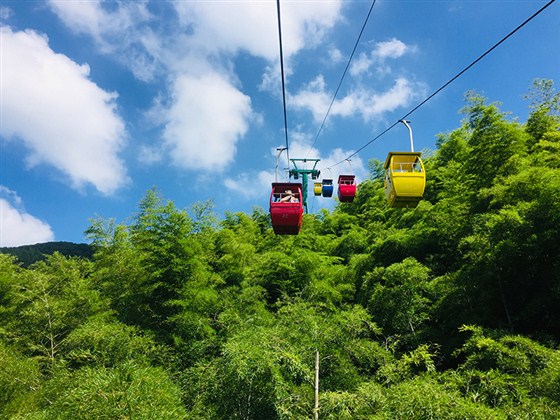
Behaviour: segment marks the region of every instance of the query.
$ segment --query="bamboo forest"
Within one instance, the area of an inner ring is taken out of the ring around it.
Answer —
[[[268,210],[256,206],[251,213],[214,214],[212,201],[194,203],[189,209],[180,209],[155,188],[148,190],[127,222],[93,217],[86,234],[95,252],[94,257],[67,257],[57,252],[27,267],[8,254],[0,254],[0,418],[13,419],[558,419],[560,410],[560,97],[550,80],[537,79],[525,95],[529,114],[525,122],[507,112],[507,106],[468,91],[455,130],[438,135],[434,150],[423,151],[427,190],[415,208],[391,208],[385,198],[383,161],[369,160],[370,178],[359,183],[354,201],[304,216],[299,235],[274,235]],[[319,379],[316,406],[316,373]]]

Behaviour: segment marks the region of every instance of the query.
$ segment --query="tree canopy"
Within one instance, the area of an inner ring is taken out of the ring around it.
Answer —
[[[0,414],[1,418],[290,419],[313,418],[315,351],[320,355],[320,418],[344,419],[477,418],[560,418],[560,319],[557,312],[560,293],[560,97],[550,80],[536,80],[527,97],[531,115],[522,124],[476,93],[468,92],[460,127],[439,135],[436,147],[424,161],[428,178],[425,197],[415,209],[392,209],[386,204],[379,161],[370,161],[371,177],[360,184],[354,203],[340,203],[335,210],[306,216],[298,236],[274,236],[267,213],[258,207],[251,213],[226,213],[222,221],[213,213],[212,202],[196,203],[186,210],[163,198],[155,187],[147,192],[128,224],[94,218],[87,232],[95,252],[92,259],[55,253],[27,267],[10,255],[0,253]]]

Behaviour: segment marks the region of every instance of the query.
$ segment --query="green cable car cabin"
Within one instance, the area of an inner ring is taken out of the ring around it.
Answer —
[[[386,172],[384,186],[386,197],[390,206],[400,208],[407,207],[411,208],[416,206],[423,196],[425,188],[426,180],[425,170],[421,158],[420,160],[421,152],[390,152],[385,162],[385,170]]]

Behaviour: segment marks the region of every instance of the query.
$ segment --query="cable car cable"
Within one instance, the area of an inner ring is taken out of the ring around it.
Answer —
[[[405,119],[417,110],[436,95],[480,61],[486,56],[509,38],[557,0],[551,0],[542,7],[494,45],[461,71],[439,88],[422,101],[406,114],[378,135],[350,155],[345,159],[331,166],[327,169],[332,168],[339,165],[357,154],[396,126],[400,121]]]
[[[323,120],[312,144],[307,152],[306,157],[314,146],[320,134],[329,115],[335,100],[348,70],[354,55],[361,39],[363,33],[368,22],[374,6],[375,6],[376,0],[373,0],[365,20],[359,34],[352,51],[342,75],[328,108],[325,116]]]
[[[280,0],[277,0],[277,16],[278,24],[279,44],[280,58],[281,76],[282,88],[283,106],[284,122],[285,140],[287,157],[288,163],[288,168],[290,164],[289,151],[288,133],[287,118],[286,95],[284,70],[283,57],[282,35],[281,28]]]

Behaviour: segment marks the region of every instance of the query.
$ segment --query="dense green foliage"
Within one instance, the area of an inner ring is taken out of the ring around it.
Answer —
[[[339,205],[335,211],[306,216],[299,236],[274,236],[267,213],[258,207],[251,215],[230,212],[218,223],[210,203],[196,203],[188,213],[162,198],[155,189],[148,191],[130,225],[96,218],[87,232],[97,253],[92,260],[55,254],[26,268],[9,255],[0,255],[0,417],[42,419],[60,418],[227,419],[313,418],[315,350],[320,354],[320,419],[463,419],[560,418],[560,316],[560,139],[559,98],[548,81],[537,81],[530,95],[531,113],[525,124],[507,119],[497,106],[469,93],[461,127],[440,136],[436,150],[427,158],[428,184],[425,198],[416,209],[390,209],[385,200],[378,162],[371,161],[372,177],[360,184],[355,203]]]

